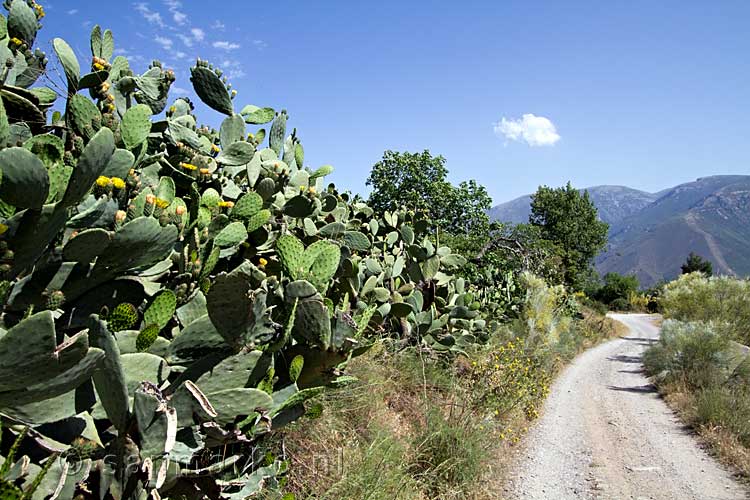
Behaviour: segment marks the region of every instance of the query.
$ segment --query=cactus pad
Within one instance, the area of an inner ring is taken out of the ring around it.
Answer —
[[[222,229],[215,237],[214,241],[217,246],[221,248],[236,246],[243,242],[247,239],[247,231],[243,222],[232,222]]]
[[[157,338],[160,330],[159,326],[155,324],[150,324],[143,329],[138,335],[136,341],[136,349],[138,352],[142,352],[146,351],[153,345]]]
[[[251,105],[247,105],[240,111],[240,115],[243,117],[245,122],[249,124],[254,124],[258,125],[270,122],[274,119],[275,113],[274,109],[269,107],[261,108]]]
[[[131,329],[136,323],[138,319],[138,313],[136,307],[130,303],[124,302],[119,304],[115,307],[107,318],[108,329],[114,333]]]
[[[267,223],[268,223],[272,215],[270,211],[264,208],[249,218],[247,224],[247,232],[250,233],[260,228]]]
[[[144,313],[144,324],[148,326],[153,325],[158,326],[159,330],[165,327],[172,318],[175,312],[177,300],[174,292],[170,290],[164,290],[157,295]]]
[[[128,109],[124,115],[120,124],[120,130],[122,139],[127,149],[131,150],[140,145],[146,140],[151,129],[151,109],[148,105],[142,104],[138,104]]]
[[[18,208],[40,208],[45,202],[48,196],[50,183],[46,168],[40,159],[25,148],[15,147],[0,151],[0,172],[2,172],[2,181],[0,185],[0,199]]]
[[[60,38],[55,38],[53,41],[53,48],[62,66],[67,79],[69,88],[75,90],[77,87],[80,76],[80,65],[74,51],[67,42]]]
[[[197,65],[191,68],[191,80],[194,89],[199,98],[208,106],[217,111],[231,116],[233,113],[233,107],[231,98],[227,88],[216,73],[204,65]]]
[[[282,110],[276,117],[273,122],[269,134],[269,147],[278,155],[281,151],[284,141],[286,129],[286,125],[288,116],[286,110]]]

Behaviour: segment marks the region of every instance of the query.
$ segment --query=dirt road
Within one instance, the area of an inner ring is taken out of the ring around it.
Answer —
[[[743,499],[750,498],[747,491],[731,478],[730,474],[705,453],[660,398],[642,372],[641,353],[659,334],[649,315],[613,315],[631,329],[628,336],[605,343],[582,354],[563,372],[554,385],[542,416],[527,437],[527,444],[506,494],[507,498],[529,500],[599,499],[708,500]]]

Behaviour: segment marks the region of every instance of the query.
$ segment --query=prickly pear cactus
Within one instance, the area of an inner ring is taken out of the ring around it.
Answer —
[[[282,462],[227,470],[225,460],[255,464],[246,454],[272,430],[303,415],[305,397],[336,381],[351,357],[366,351],[376,337],[393,336],[435,351],[455,352],[488,338],[494,326],[479,313],[492,299],[451,274],[466,261],[430,238],[427,222],[407,211],[381,214],[324,183],[333,167],[308,168],[296,128],[287,136],[288,112],[248,105],[235,114],[235,94],[219,69],[199,60],[190,72],[194,91],[204,104],[225,116],[219,131],[201,126],[187,97],[168,102],[174,73],[155,60],[143,74],[135,74],[124,56],[116,56],[114,34],[95,25],[91,35],[91,60],[82,60],[63,39],[55,38],[51,44],[67,81],[69,95],[52,110],[56,93],[35,83],[46,57],[33,47],[44,11],[32,0],[9,0],[7,20],[0,18],[0,52],[20,62],[5,72],[0,87],[0,360],[0,422],[23,423],[35,433],[28,473],[12,487],[51,488],[42,495],[72,498],[97,489],[101,497],[120,497],[126,488],[136,498],[177,496],[191,490],[195,497],[242,498],[278,483]],[[86,466],[67,476],[50,454],[51,449],[86,457]],[[33,482],[48,464],[47,481]],[[12,489],[0,473],[0,488]]]

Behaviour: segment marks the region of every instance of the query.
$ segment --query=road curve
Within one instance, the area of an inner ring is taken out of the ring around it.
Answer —
[[[529,500],[600,499],[675,500],[730,500],[750,498],[747,490],[705,452],[660,398],[642,372],[641,356],[646,347],[658,337],[659,331],[650,315],[611,315],[629,327],[629,335],[605,343],[582,354],[561,374],[553,386],[542,416],[529,433],[526,446],[512,474],[505,493],[507,498]]]

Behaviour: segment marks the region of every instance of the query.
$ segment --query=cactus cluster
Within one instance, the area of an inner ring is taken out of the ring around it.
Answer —
[[[487,340],[495,326],[478,313],[488,299],[452,274],[466,262],[447,247],[434,245],[427,221],[405,211],[379,214],[323,181],[333,167],[308,168],[296,129],[287,135],[288,111],[250,105],[234,112],[235,93],[219,70],[199,60],[190,76],[196,94],[206,105],[225,115],[219,131],[198,124],[191,101],[183,97],[166,106],[174,74],[155,60],[141,76],[133,73],[125,57],[114,56],[114,36],[98,27],[92,29],[90,72],[81,76],[81,63],[64,39],[55,39],[52,44],[67,81],[69,97],[49,114],[55,94],[45,87],[34,87],[36,70],[47,63],[45,55],[31,51],[43,11],[29,0],[6,1],[7,17],[0,16],[0,48],[9,60],[0,79],[0,281],[3,304],[0,328],[0,418],[14,429],[28,428],[27,455],[35,457],[24,473],[0,478],[2,487],[25,489],[44,471],[35,488],[97,498],[246,498],[278,483],[287,466],[282,460],[248,461],[248,450],[270,432],[304,414],[303,401],[340,378],[347,360],[366,351],[375,338],[390,337],[401,343],[450,353]],[[67,460],[53,458],[49,450],[77,457],[76,474],[66,474]],[[270,129],[246,130],[270,123]]]

